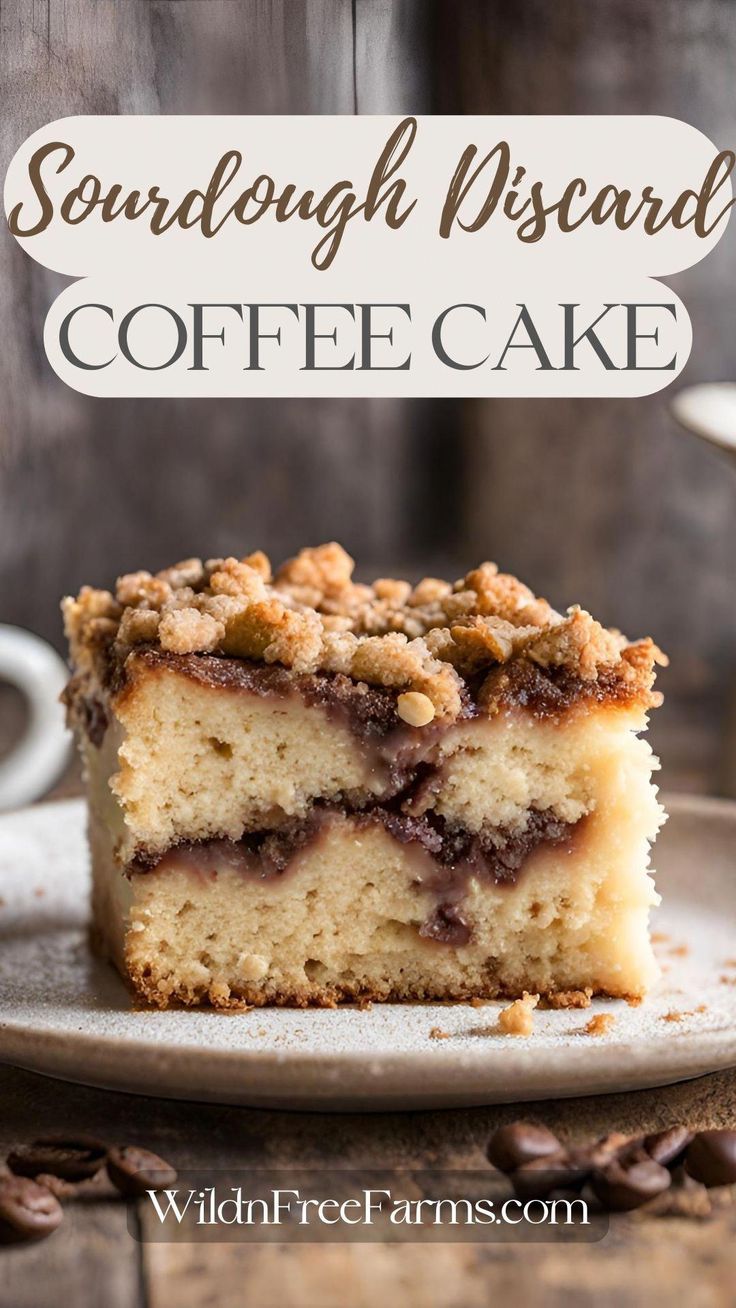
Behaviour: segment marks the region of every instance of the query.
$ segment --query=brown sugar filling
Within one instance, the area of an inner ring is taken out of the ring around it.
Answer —
[[[349,814],[360,829],[376,823],[401,844],[416,846],[423,856],[417,864],[416,885],[436,895],[436,906],[418,929],[423,938],[457,946],[469,943],[472,932],[461,910],[472,877],[496,886],[514,885],[531,857],[541,846],[565,846],[570,853],[576,833],[585,824],[585,817],[574,823],[564,822],[550,810],[530,810],[524,830],[493,828],[476,834],[457,824],[450,824],[436,814],[412,816],[387,806],[379,805]],[[226,867],[256,880],[267,881],[298,873],[299,855],[325,837],[332,823],[347,812],[343,807],[316,804],[305,819],[291,819],[277,830],[247,833],[240,841],[220,840],[181,842],[154,863],[138,860],[127,868],[128,873],[163,874],[170,868],[187,866],[207,880]]]
[[[251,660],[204,654],[174,654],[148,647],[135,655],[148,669],[167,668],[210,688],[278,697],[299,696],[309,707],[320,707],[342,718],[358,737],[367,741],[385,736],[399,729],[406,736],[407,728],[398,715],[397,701],[400,689],[366,684],[336,672],[299,673],[276,664],[266,664]],[[409,729],[411,735],[442,732],[458,721],[482,715],[499,708],[519,706],[530,710],[535,716],[555,718],[579,702],[624,703],[637,697],[615,668],[599,669],[596,680],[584,679],[565,666],[544,668],[521,656],[493,670],[490,686],[487,667],[476,677],[466,676],[459,716],[442,725],[435,721],[429,728]],[[483,704],[479,703],[479,690],[484,681]]]
[[[373,765],[389,769],[389,791],[405,786],[410,768],[457,722],[486,717],[504,709],[521,708],[539,719],[557,719],[579,704],[626,704],[638,697],[614,669],[601,669],[595,681],[585,680],[565,667],[542,668],[526,658],[516,659],[476,678],[468,677],[462,690],[460,715],[450,720],[437,719],[424,728],[409,727],[399,716],[397,702],[401,690],[358,682],[340,673],[298,673],[276,664],[205,654],[174,654],[154,648],[141,647],[136,653],[136,662],[150,672],[168,669],[207,688],[268,698],[299,699],[308,706],[321,708],[335,720],[348,727],[366,751],[373,753]],[[111,715],[98,696],[85,696],[73,678],[63,697],[68,706],[75,705],[79,723],[95,747],[101,746]],[[106,689],[114,698],[126,696],[135,685],[135,676],[128,680],[122,667],[110,664]]]

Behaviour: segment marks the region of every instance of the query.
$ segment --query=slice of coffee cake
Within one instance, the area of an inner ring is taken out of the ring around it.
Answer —
[[[537,993],[574,1003],[577,991],[639,997],[657,974],[648,935],[648,910],[657,899],[647,870],[649,846],[663,818],[650,777],[657,763],[642,737],[659,653],[650,639],[631,644],[575,607],[563,617],[514,578],[486,563],[458,582],[377,580],[371,587],[352,581],[353,560],[336,544],[304,551],[273,575],[264,554],[207,562],[189,560],[153,576],[144,571],[121,577],[115,594],[87,588],[63,604],[74,672],[65,697],[83,756],[88,785],[95,935],[140,996],[157,1004],[330,1004],[343,999],[453,999]]]

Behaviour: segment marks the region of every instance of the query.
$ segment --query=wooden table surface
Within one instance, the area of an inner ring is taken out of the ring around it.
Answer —
[[[8,1308],[45,1308],[60,1301],[76,1308],[187,1308],[211,1304],[221,1308],[369,1308],[378,1303],[384,1308],[474,1308],[495,1303],[609,1307],[657,1304],[675,1297],[689,1308],[713,1308],[734,1303],[736,1207],[727,1191],[711,1214],[703,1218],[615,1214],[607,1236],[597,1244],[437,1244],[429,1245],[330,1244],[308,1245],[138,1243],[129,1235],[125,1202],[106,1199],[67,1206],[64,1225],[44,1243],[0,1251],[0,1303]],[[0,1069],[1,1149],[44,1130],[82,1131],[150,1146],[181,1169],[312,1166],[367,1167],[484,1167],[484,1145],[494,1127],[519,1115],[518,1106],[398,1114],[332,1115],[275,1112],[150,1099],[70,1085],[7,1067]],[[572,1139],[616,1128],[632,1132],[663,1127],[678,1117],[702,1126],[732,1124],[736,1119],[736,1069],[665,1089],[531,1105],[525,1114]]]

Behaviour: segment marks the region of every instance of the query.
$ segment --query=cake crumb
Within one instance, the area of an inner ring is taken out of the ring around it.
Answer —
[[[544,1006],[553,1009],[586,1009],[591,1006],[592,988],[588,987],[581,989],[555,992],[546,997]]]
[[[724,961],[723,966],[727,968],[736,968],[736,958],[728,958]]]
[[[615,1023],[616,1019],[611,1013],[599,1013],[591,1017],[587,1023],[582,1029],[582,1033],[587,1035],[596,1036],[605,1035],[611,1030]]]
[[[719,983],[723,985],[727,985],[731,986],[736,985],[736,976],[731,976],[723,974],[719,977]]]
[[[372,1002],[369,998],[365,997],[361,997],[357,1002],[357,1004],[359,1011],[370,1011],[372,1008]]]
[[[643,1000],[643,996],[639,995],[632,995],[627,997],[626,1002],[628,1006],[633,1007],[638,1007],[642,1004]]]
[[[429,1038],[434,1040],[449,1039],[450,1033],[437,1026],[431,1027],[429,1034]]]
[[[678,1010],[671,1010],[664,1014],[663,1013],[661,1020],[670,1023],[680,1022],[686,1014]]]
[[[469,1000],[470,1006],[476,1009],[478,1009],[486,1006],[489,1001],[479,997],[475,996]]]
[[[539,994],[529,994],[526,990],[521,998],[516,1000],[499,1014],[498,1025],[502,1034],[518,1037],[529,1037],[533,1032],[533,1010],[537,1007],[540,998]]]
[[[690,952],[688,944],[680,944],[669,949],[668,952],[671,956],[686,957]]]
[[[664,932],[653,932],[650,937],[652,944],[666,943],[670,940],[670,936]]]

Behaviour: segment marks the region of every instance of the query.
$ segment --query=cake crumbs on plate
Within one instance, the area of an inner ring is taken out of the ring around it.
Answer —
[[[595,1036],[605,1035],[611,1030],[615,1023],[616,1019],[611,1013],[597,1013],[590,1018],[586,1025],[582,1028],[581,1033],[586,1035]]]
[[[670,1010],[661,1016],[661,1020],[671,1023],[675,1022],[679,1022],[685,1019],[708,1011],[708,1006],[703,1003],[690,1010]]]
[[[432,1040],[441,1040],[450,1038],[450,1033],[437,1026],[430,1028],[429,1037]]]
[[[502,1034],[517,1037],[530,1037],[533,1032],[533,1011],[538,1005],[540,998],[540,994],[530,994],[525,991],[520,999],[516,1000],[500,1012],[498,1020],[498,1026]]]
[[[667,951],[669,955],[679,957],[685,957],[689,955],[690,951],[689,946],[685,943],[674,946]]]
[[[557,1010],[580,1009],[585,1009],[590,1007],[593,992],[591,986],[586,988],[555,992],[544,999],[543,1007]]]
[[[651,940],[652,944],[666,943],[670,940],[670,936],[665,932],[658,931],[651,934]]]

